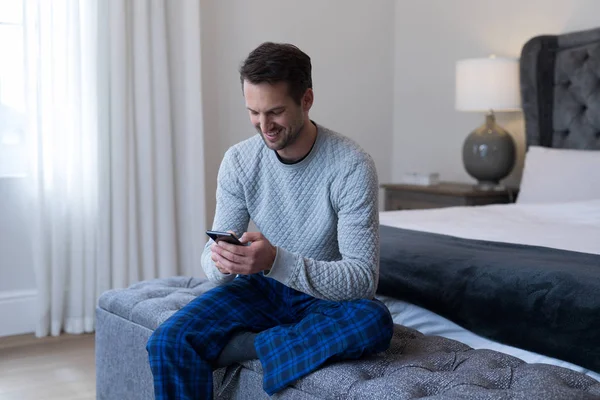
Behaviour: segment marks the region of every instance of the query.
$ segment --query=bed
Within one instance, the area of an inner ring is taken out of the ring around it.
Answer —
[[[535,37],[524,46],[521,62],[523,96],[529,152],[517,205],[468,207],[420,211],[381,212],[381,262],[378,296],[388,306],[396,323],[390,348],[386,352],[358,360],[328,363],[272,398],[308,400],[323,399],[600,399],[600,382],[598,378],[598,307],[588,306],[597,300],[600,237],[598,202],[593,200],[594,185],[578,185],[572,174],[581,171],[600,188],[595,161],[600,147],[600,108],[598,76],[600,56],[600,29],[564,35]],[[174,277],[136,283],[129,288],[110,290],[99,298],[96,317],[96,378],[98,399],[152,399],[153,389],[145,345],[153,330],[185,304],[213,287],[207,280],[190,277]],[[264,399],[261,363],[255,360],[214,371],[215,399]],[[560,283],[568,280],[579,290],[566,310],[558,308],[573,325],[565,324],[543,306],[556,293],[543,276],[553,276],[530,255],[541,250],[548,261],[577,259],[577,266],[556,271]],[[517,299],[535,292],[533,306],[542,311],[536,314],[517,301],[508,313],[492,300],[500,298]],[[524,265],[507,273],[493,255],[501,247],[505,255],[521,254],[516,259]],[[536,290],[507,292],[513,285],[509,279],[522,273],[525,287],[535,278],[542,282]],[[553,183],[563,175],[567,177],[556,202],[539,205],[536,196],[542,191],[546,200],[555,190]],[[477,273],[456,273],[460,270],[485,270]],[[469,258],[476,250],[481,258]],[[552,179],[539,179],[539,173]],[[585,111],[578,102],[585,100]]]
[[[553,364],[580,371],[600,381],[600,29],[554,36],[546,35],[532,38],[523,48],[520,60],[521,86],[526,132],[527,150],[521,188],[516,204],[424,210],[389,211],[380,214],[382,243],[379,297],[394,312],[396,322],[424,333],[455,339],[475,348],[489,348],[511,354],[528,362]]]
[[[587,280],[571,282],[581,276],[588,277],[585,270],[575,270],[575,266],[600,269],[600,200],[567,203],[498,205],[474,207],[456,207],[435,210],[386,212],[382,214],[382,263],[379,297],[392,312],[397,323],[414,328],[427,335],[438,335],[460,341],[474,348],[486,348],[501,351],[532,363],[542,362],[562,366],[583,372],[599,380],[600,334],[598,270]],[[569,264],[573,254],[579,261],[577,265]],[[397,247],[398,240],[407,246]],[[419,257],[432,252],[432,257]],[[511,301],[498,301],[507,296]],[[573,318],[582,320],[577,326]]]

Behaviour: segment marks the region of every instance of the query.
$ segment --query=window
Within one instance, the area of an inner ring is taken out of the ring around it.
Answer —
[[[0,52],[1,56],[0,69],[0,177],[22,176],[26,170],[25,139],[25,66],[24,51],[23,0],[0,0]]]

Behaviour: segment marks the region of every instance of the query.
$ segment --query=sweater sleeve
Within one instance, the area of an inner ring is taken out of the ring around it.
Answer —
[[[332,205],[336,210],[338,219],[337,228],[337,235],[341,259],[334,261],[321,261],[307,258],[278,246],[275,262],[267,275],[292,288],[318,298],[336,301],[350,300],[361,298],[373,298],[377,287],[379,268],[379,226],[378,203],[378,180],[375,166],[370,156],[366,155],[358,161],[346,164],[331,187]]]
[[[230,149],[225,154],[219,170],[217,181],[216,202],[216,207],[212,230],[225,231],[233,231],[236,235],[240,236],[247,230],[249,222],[249,214],[245,199],[244,190],[239,180],[237,160],[234,149]],[[219,271],[211,257],[211,252],[210,247],[214,241],[210,238],[204,248],[201,260],[203,269],[208,279],[213,282],[219,284],[224,284],[231,281],[235,278],[236,274],[224,274]]]

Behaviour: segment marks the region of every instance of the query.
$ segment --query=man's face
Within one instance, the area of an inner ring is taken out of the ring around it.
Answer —
[[[243,91],[251,122],[260,134],[268,148],[278,151],[294,144],[303,128],[305,119],[305,113],[302,106],[297,104],[288,93],[288,85],[284,82],[273,84],[266,83],[254,84],[244,80]]]

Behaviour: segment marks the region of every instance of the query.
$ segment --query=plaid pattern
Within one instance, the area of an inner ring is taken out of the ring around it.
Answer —
[[[216,288],[195,299],[172,316],[157,328],[147,343],[150,367],[154,375],[155,400],[172,399],[212,399],[212,365],[235,331],[243,330],[260,331],[255,340],[255,346],[263,367],[263,389],[271,396],[300,378],[313,371],[329,360],[355,359],[362,356],[383,351],[388,347],[392,336],[393,322],[388,310],[382,303],[376,300],[359,300],[347,302],[336,302],[317,299],[288,287],[277,281],[258,275],[240,276],[230,283]]]

